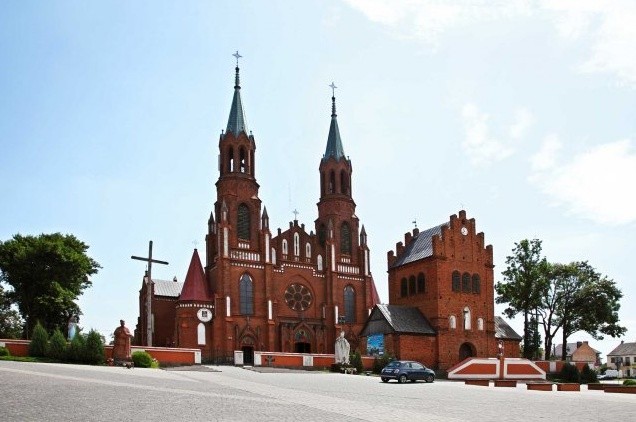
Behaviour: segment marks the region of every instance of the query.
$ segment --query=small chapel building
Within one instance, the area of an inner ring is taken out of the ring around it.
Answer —
[[[226,129],[219,137],[218,179],[216,183],[216,199],[208,221],[203,266],[198,250],[194,250],[184,283],[156,280],[143,283],[139,297],[140,314],[135,332],[135,343],[139,345],[200,348],[203,361],[232,362],[234,351],[242,351],[245,365],[252,363],[255,351],[311,353],[333,353],[335,338],[345,323],[352,348],[358,348],[357,336],[372,308],[380,301],[370,270],[370,253],[365,229],[357,217],[352,188],[352,161],[345,155],[337,120],[335,96],[332,96],[332,112],[325,153],[318,159],[319,195],[317,214],[311,229],[294,218],[287,228],[271,233],[268,214],[259,197],[259,185],[256,178],[257,159],[255,138],[248,129],[242,99],[237,62],[233,100]],[[148,313],[151,319],[151,342],[146,333]]]

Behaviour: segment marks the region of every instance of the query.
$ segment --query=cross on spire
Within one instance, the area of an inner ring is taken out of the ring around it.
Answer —
[[[335,96],[335,89],[338,87],[334,84],[333,80],[332,83],[329,85],[328,85],[331,89],[332,87],[332,96],[336,97]]]
[[[244,57],[239,54],[238,50],[233,54],[232,54],[236,59],[236,65],[238,68],[239,59]]]
[[[414,228],[418,229],[417,228],[417,222],[415,218],[412,223],[413,225],[414,223]]]
[[[297,217],[299,213],[295,208],[294,211],[291,213],[293,213],[295,217],[294,216],[294,220],[297,220]]]

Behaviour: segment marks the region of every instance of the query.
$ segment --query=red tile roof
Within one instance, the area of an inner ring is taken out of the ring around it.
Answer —
[[[196,248],[194,250],[191,261],[179,299],[181,301],[210,301],[211,298],[205,278],[203,268]]]

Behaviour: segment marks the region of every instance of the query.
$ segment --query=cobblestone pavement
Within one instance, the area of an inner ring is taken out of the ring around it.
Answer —
[[[384,384],[376,377],[310,372],[265,373],[232,367],[209,367],[219,372],[197,371],[168,371],[136,368],[129,370],[124,368],[25,363],[0,361],[0,421],[58,420],[81,421],[91,420],[134,421],[158,420],[221,421],[259,420],[293,421],[356,420],[379,421],[391,420],[474,421],[526,421],[530,420],[589,421],[626,420],[625,416],[636,413],[636,395],[604,393],[600,391],[554,392],[527,391],[525,385],[509,388],[467,386],[458,382],[438,381],[431,383]]]

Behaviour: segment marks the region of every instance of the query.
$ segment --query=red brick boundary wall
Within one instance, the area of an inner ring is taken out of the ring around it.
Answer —
[[[254,366],[266,366],[292,368],[314,369],[329,368],[335,363],[335,359],[334,354],[314,354],[292,353],[276,352],[254,351]],[[372,370],[375,357],[362,356],[362,362],[364,370]],[[234,358],[235,365],[243,365],[243,356],[241,351],[234,351]]]
[[[539,382],[533,383],[531,382],[526,384],[527,390],[538,391],[553,391],[553,384],[551,383],[547,383]]]
[[[448,369],[448,379],[458,380],[477,379],[485,379],[530,380],[546,379],[546,373],[538,366],[531,361],[526,359],[516,358],[506,358],[502,361],[497,358],[469,358]]]
[[[565,363],[564,361],[535,361],[535,364],[547,373],[560,373]],[[586,362],[569,362],[575,365],[579,371],[582,371],[584,367],[589,364]]]
[[[171,348],[159,347],[146,347],[132,346],[131,353],[138,351],[145,351],[150,354],[153,358],[159,361],[161,365],[165,366],[180,365],[192,365],[201,363],[201,353],[200,349]],[[6,347],[13,356],[28,356],[29,340],[0,339],[0,346]],[[105,359],[112,358],[112,352],[113,346],[107,345],[104,347]]]

